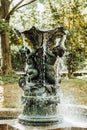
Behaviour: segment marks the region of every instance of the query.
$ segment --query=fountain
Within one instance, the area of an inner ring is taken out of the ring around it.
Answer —
[[[22,97],[23,109],[23,111],[12,108],[13,109],[2,109],[0,117],[2,119],[4,119],[0,121],[0,130],[87,130],[87,106],[76,105],[68,104],[64,103],[65,97],[61,95],[59,91],[59,87],[61,82],[61,76],[59,72],[60,68],[59,62],[60,63],[65,51],[65,47],[64,44],[66,39],[67,31],[64,30],[63,27],[58,27],[54,29],[47,31],[43,31],[38,29],[34,27],[33,27],[29,30],[27,30],[21,33],[23,37],[24,42],[28,42],[28,45],[32,46],[29,48],[24,45],[20,48],[20,54],[25,56],[26,62],[25,73],[20,77],[19,82],[19,86],[23,89],[24,93]],[[3,116],[2,114],[3,111]],[[10,120],[5,120],[8,119]]]
[[[22,101],[24,105],[24,107],[22,115],[19,116],[19,123],[23,124],[24,125],[36,125],[34,126],[43,125],[50,125],[55,124],[61,121],[62,117],[59,115],[58,114],[58,106],[60,102],[60,98],[58,94],[58,89],[60,85],[61,79],[61,75],[56,74],[56,66],[58,65],[55,65],[58,58],[62,58],[62,57],[64,53],[64,44],[66,37],[65,39],[66,34],[63,28],[64,27],[58,27],[54,29],[47,31],[43,31],[38,29],[34,27],[33,27],[29,30],[25,30],[27,31],[22,32],[22,36],[23,36],[25,41],[31,42],[33,49],[29,49],[28,47],[24,46],[21,47],[19,51],[20,51],[21,54],[25,54],[26,60],[26,67],[24,76],[20,77],[19,82],[19,86],[24,90],[24,94],[22,97]],[[59,45],[56,45],[56,38],[58,38],[62,39],[60,43],[59,41]]]

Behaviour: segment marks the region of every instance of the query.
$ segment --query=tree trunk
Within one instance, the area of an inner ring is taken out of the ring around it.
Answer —
[[[12,72],[11,57],[11,53],[9,41],[9,32],[5,30],[5,31],[1,33],[1,42],[2,56],[3,60],[2,67],[2,72],[6,74]],[[27,4],[22,4],[22,5],[20,4],[24,1],[22,0],[21,0],[18,2],[19,3],[15,5],[12,10],[9,11],[11,2],[13,1],[11,0],[0,0],[0,19],[4,19],[6,23],[7,22],[9,25],[10,17],[14,12],[15,10],[20,8],[26,5],[33,3],[35,0],[33,0],[29,2],[25,3]]]
[[[8,74],[8,73],[12,72],[11,58],[11,52],[9,42],[9,32],[8,31],[4,31],[1,35],[1,44],[2,52],[3,60],[2,71],[4,74]]]
[[[9,41],[9,31],[5,30],[1,33],[1,43],[2,57],[2,72],[5,74],[10,73],[12,71],[11,58],[11,53]],[[9,11],[10,4],[9,0],[1,0],[0,13],[0,19],[4,19],[6,23],[7,22],[9,24],[10,17],[9,19],[5,19]]]
[[[72,76],[73,73],[71,69],[68,69],[68,77],[69,79],[73,77]]]

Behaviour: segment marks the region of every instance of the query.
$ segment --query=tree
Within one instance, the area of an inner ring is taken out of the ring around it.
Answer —
[[[85,27],[86,23],[84,19],[84,15],[82,14],[81,9],[83,9],[83,2],[79,2],[78,0],[74,0],[73,5],[71,4],[73,6],[70,6],[70,10],[72,11],[69,12],[68,21],[67,19],[68,23],[67,21],[68,25],[67,23],[69,30],[69,34],[67,38],[67,46],[69,54],[68,53],[67,62],[68,74],[69,78],[72,76],[73,72],[74,72],[79,69],[81,64],[83,63],[81,62],[84,62],[86,56],[85,51],[86,38],[85,38],[86,36],[84,32],[86,32],[86,31]]]
[[[87,38],[86,35],[87,31],[86,26],[87,26],[87,22],[85,22],[85,17],[82,13],[82,9],[83,11],[86,3],[85,2],[87,1],[83,0],[84,1],[80,0],[81,1],[77,0],[72,0],[74,1],[66,0],[60,0],[59,4],[57,1],[58,0],[49,0],[50,10],[51,10],[53,19],[56,22],[53,22],[53,26],[56,26],[57,24],[61,26],[65,27],[65,29],[69,30],[69,31],[66,42],[66,47],[68,52],[67,61],[66,59],[67,63],[68,75],[70,78],[72,74],[77,70],[78,70],[79,66],[84,60],[87,54],[85,53],[87,52],[86,45]]]
[[[21,0],[15,5],[11,8],[11,6],[14,1],[15,0],[0,0],[0,18],[2,29],[2,31],[0,31],[1,37],[1,45],[2,53],[3,61],[2,72],[6,74],[12,72],[11,56],[11,51],[9,41],[9,28],[7,27],[7,23],[9,27],[9,25],[10,19],[12,14],[16,11],[24,6],[28,5],[34,2],[35,1],[37,0],[31,0],[25,3],[25,0]],[[4,26],[2,26],[3,24],[4,22]]]

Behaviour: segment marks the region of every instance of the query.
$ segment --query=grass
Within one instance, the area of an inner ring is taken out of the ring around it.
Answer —
[[[3,92],[4,99],[4,103],[3,101],[1,105],[0,103],[0,107],[4,107],[9,108],[9,107],[14,108],[19,108],[21,105],[21,97],[23,93],[22,89],[18,86],[18,81],[20,76],[15,73],[10,73],[12,74],[1,75],[0,78],[0,87],[2,88],[3,86],[4,94]]]
[[[68,97],[69,99],[72,98],[72,102],[78,104],[83,105],[87,105],[87,80],[85,79],[79,79],[73,78],[75,79],[63,79],[62,81],[61,88],[60,88],[64,95],[64,97]]]
[[[19,77],[20,76],[15,73],[10,73],[12,74],[1,75],[0,78],[0,84],[3,84],[14,83],[18,82]]]
[[[4,97],[4,101],[2,105],[2,107],[3,107],[10,108],[8,107],[13,108],[18,108],[22,107],[21,104],[22,106],[21,97],[23,94],[23,90],[19,87],[17,83],[13,83],[11,84],[5,84],[3,85],[4,91],[3,95]]]
[[[60,89],[63,95],[63,99],[66,103],[70,103],[82,105],[87,105],[87,80],[72,78],[74,79],[69,79],[63,78],[62,81]],[[7,75],[2,75],[0,78],[0,84],[1,84],[0,86],[4,88],[4,99],[5,97],[4,104],[3,102],[4,107],[14,107],[19,108],[21,105],[21,97],[23,93],[23,91],[18,85],[18,80],[20,76],[14,73]]]

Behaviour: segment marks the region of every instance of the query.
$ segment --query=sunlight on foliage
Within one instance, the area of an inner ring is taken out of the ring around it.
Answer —
[[[11,28],[10,35],[10,42],[12,46],[12,44],[17,45],[22,45],[23,44],[23,40],[21,36],[17,36],[19,35],[12,29]]]
[[[6,20],[0,19],[0,33],[2,33],[7,30],[7,32],[10,28],[8,23],[6,22],[4,21]]]

